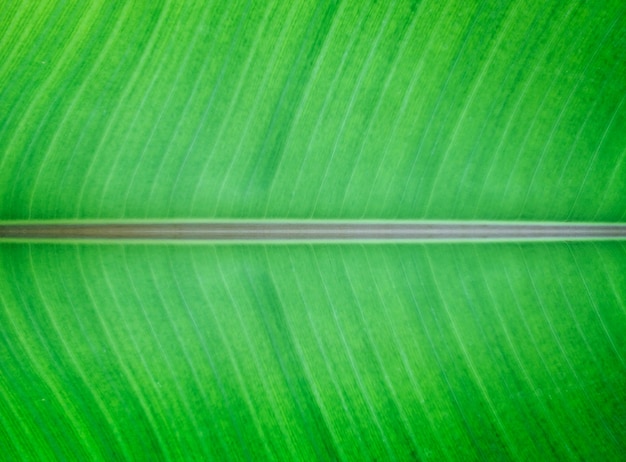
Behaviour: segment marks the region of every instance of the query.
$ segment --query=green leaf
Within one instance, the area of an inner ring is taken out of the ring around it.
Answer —
[[[5,430],[4,445],[16,458],[25,447],[35,459],[87,458],[92,459],[258,459],[431,460],[551,459],[617,460],[623,451],[625,406],[623,396],[626,343],[626,282],[623,271],[626,249],[622,243],[317,246],[135,246],[4,245],[2,268],[2,416]]]
[[[104,2],[81,4],[12,5],[2,13],[8,28],[0,46],[0,153],[0,216],[4,218],[85,218],[198,217],[509,219],[622,221],[626,216],[624,203],[626,108],[626,25],[623,2],[475,2],[449,1],[335,2],[208,2],[115,4]]]
[[[65,223],[237,219],[408,220],[623,223],[626,218],[626,9],[623,2],[407,0],[348,2],[176,1],[96,2],[1,2],[0,9],[0,223],[39,223],[61,218]],[[0,237],[0,451],[6,460],[617,460],[626,452],[626,248],[622,240],[577,242],[273,244],[155,243],[12,242]]]

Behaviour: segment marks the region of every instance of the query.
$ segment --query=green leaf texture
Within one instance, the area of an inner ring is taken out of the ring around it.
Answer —
[[[2,439],[5,455],[31,460],[160,460],[604,460],[620,460],[626,436],[626,370],[626,248],[623,243],[543,244],[313,246],[132,246],[6,245],[3,249],[1,300]]]
[[[0,222],[58,219],[157,220],[224,219],[521,220],[561,222],[625,222],[626,213],[626,5],[622,0],[486,0],[286,1],[258,0],[0,1]],[[214,460],[471,461],[618,461],[626,451],[626,246],[623,241],[432,244],[232,244],[13,243],[0,241],[0,459],[12,461]]]
[[[622,0],[596,1],[319,1],[149,1],[127,2],[4,2],[0,18],[4,32],[0,39],[0,210],[2,218],[87,218],[196,217],[513,219],[623,221],[626,217],[623,195],[626,178],[626,9]]]

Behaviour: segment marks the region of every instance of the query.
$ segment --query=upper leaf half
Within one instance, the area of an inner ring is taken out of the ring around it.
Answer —
[[[624,2],[516,1],[267,2],[163,1],[135,2],[12,3],[2,8],[0,48],[0,218],[280,217],[505,219],[623,221],[626,217],[623,193],[626,183],[626,24]]]

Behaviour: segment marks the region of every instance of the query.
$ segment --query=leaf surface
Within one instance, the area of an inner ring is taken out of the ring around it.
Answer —
[[[252,0],[99,2],[0,2],[0,222],[31,223],[54,219],[127,221],[212,219],[435,220],[623,223],[626,218],[626,9],[623,1],[315,1],[269,2]],[[431,244],[162,244],[8,242],[0,238],[0,449],[7,460],[619,460],[626,451],[626,249],[622,241]]]

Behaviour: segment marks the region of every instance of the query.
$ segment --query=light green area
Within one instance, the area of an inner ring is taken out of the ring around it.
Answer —
[[[626,246],[622,243],[545,244],[314,246],[140,246],[6,245],[1,246],[0,416],[3,421],[0,443],[5,460],[101,459],[150,460],[334,460],[618,460],[625,449],[626,325]]]
[[[153,0],[136,2],[3,2],[0,12],[0,141],[0,218],[274,217],[577,220],[623,221],[626,217],[623,193],[626,187],[626,11],[623,1],[360,1],[356,2],[178,1]]]

